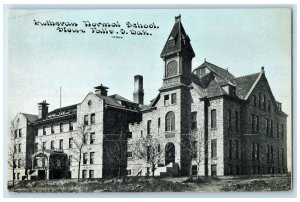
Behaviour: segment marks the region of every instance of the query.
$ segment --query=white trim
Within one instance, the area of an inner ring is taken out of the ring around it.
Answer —
[[[262,70],[256,80],[247,94],[245,98],[245,100],[247,100],[254,89],[261,77],[263,73],[263,72]]]

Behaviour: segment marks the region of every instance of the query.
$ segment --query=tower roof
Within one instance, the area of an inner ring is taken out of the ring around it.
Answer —
[[[190,43],[190,41],[189,37],[186,33],[182,25],[181,21],[181,17],[180,15],[175,17],[175,23],[169,36],[165,44],[160,56],[163,58],[167,56],[171,55],[175,53],[181,52],[185,52],[188,54],[192,57],[196,56]]]

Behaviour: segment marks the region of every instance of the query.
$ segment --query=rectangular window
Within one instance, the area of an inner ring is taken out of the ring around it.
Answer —
[[[128,151],[130,152],[127,152],[127,157],[130,158],[132,157],[132,151]]]
[[[18,159],[18,168],[21,168],[21,159]]]
[[[270,129],[270,136],[273,137],[273,120],[271,120]]]
[[[55,133],[54,132],[54,127],[55,126],[51,125],[51,134]]]
[[[147,123],[147,135],[150,135],[151,133],[151,120],[148,120]]]
[[[83,164],[87,164],[87,153],[83,153]]]
[[[60,123],[60,132],[63,132],[63,123]]]
[[[82,170],[82,178],[87,178],[87,170]]]
[[[73,131],[73,121],[70,121],[69,124],[69,131]]]
[[[90,152],[90,164],[94,164],[94,162],[95,152]]]
[[[95,133],[94,132],[90,134],[90,144],[94,144],[95,142]]]
[[[89,178],[94,178],[94,170],[89,170]]]
[[[164,104],[165,106],[169,104],[169,95],[164,95]]]
[[[284,125],[282,123],[281,132],[281,139],[285,138],[284,137]]]
[[[264,111],[266,108],[266,104],[265,95],[263,95],[262,100],[262,107]]]
[[[15,136],[16,139],[18,136],[18,131],[17,128],[14,132]]]
[[[197,165],[192,165],[192,175],[196,176],[197,174]]]
[[[69,138],[69,148],[73,148],[73,138]]]
[[[235,113],[235,128],[237,132],[239,129],[239,114],[236,110]]]
[[[229,140],[229,154],[228,152],[229,156],[228,156],[231,161],[232,158],[232,151],[233,153],[232,148],[233,144],[232,146],[232,140]]]
[[[43,151],[47,150],[46,149],[46,142],[43,142],[42,145]]]
[[[161,152],[161,148],[159,143],[158,146],[158,153]]]
[[[235,144],[235,150],[236,156],[235,154],[236,159],[239,159],[240,158],[239,151],[239,141],[236,141]]]
[[[88,115],[84,115],[84,125],[88,125]]]
[[[252,146],[252,160],[259,160],[259,145],[257,143],[253,143]]]
[[[197,112],[192,112],[191,116],[192,114],[192,120],[191,129],[194,130],[192,129],[197,129]]]
[[[73,166],[72,165],[73,158],[71,154],[69,157],[69,166]]]
[[[212,139],[211,142],[211,157],[212,159],[216,159],[217,157],[217,140],[216,139]]]
[[[259,98],[258,105],[259,109],[261,109],[261,106],[262,102],[261,104],[262,100],[261,102],[262,98],[262,97],[260,93],[259,94],[258,100]]]
[[[91,124],[95,124],[95,113],[94,113],[92,114],[91,115]]]
[[[54,140],[52,140],[50,144],[51,149],[54,149]]]
[[[132,170],[126,170],[126,175],[130,176],[132,174],[131,171]]]
[[[214,109],[212,110],[211,111],[211,128],[216,128],[217,127],[216,116],[216,110]]]
[[[46,127],[44,125],[42,131],[43,129],[43,135],[46,135]]]
[[[38,143],[35,143],[34,149],[36,153],[38,150]]]
[[[277,138],[280,138],[280,132],[279,123],[277,121]]]
[[[160,128],[161,122],[160,118],[158,118],[158,128]]]
[[[232,126],[231,123],[232,125],[232,120],[231,111],[232,110],[228,109],[228,127],[230,130]]]
[[[193,158],[197,158],[197,141],[194,141],[192,145],[192,151],[193,153],[192,154]]]
[[[216,176],[217,174],[217,165],[211,165],[211,176]]]
[[[17,173],[17,179],[20,180],[20,173]]]
[[[87,134],[84,134],[83,137],[83,144],[87,144]]]
[[[255,121],[254,114],[251,114],[251,132],[254,133],[255,131]]]
[[[259,133],[259,118],[260,117],[256,116],[256,132]]]
[[[22,129],[19,129],[19,137],[22,137]]]
[[[19,152],[17,151],[17,147],[18,146],[14,145],[14,153],[15,153]]]
[[[18,147],[18,152],[21,153],[21,144],[19,144]]]
[[[171,104],[176,104],[176,93],[172,93],[171,96]]]
[[[59,149],[63,150],[63,139],[60,139],[59,144]]]
[[[266,135],[269,136],[269,121],[267,118],[265,121],[266,133]]]

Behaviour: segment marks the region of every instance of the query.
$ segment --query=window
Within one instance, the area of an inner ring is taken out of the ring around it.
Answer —
[[[83,164],[87,164],[87,153],[83,153]]]
[[[160,128],[161,121],[159,117],[158,120],[158,128]]]
[[[239,152],[239,141],[236,141],[235,144],[235,148],[236,156],[235,154],[236,159],[239,159],[240,158],[239,155],[240,157]]]
[[[54,149],[54,140],[52,140],[50,144],[51,149]]]
[[[35,143],[34,149],[36,153],[38,150],[38,143]]]
[[[22,129],[19,129],[19,137],[22,137]]]
[[[254,133],[255,131],[255,121],[254,114],[251,114],[251,132]]]
[[[87,170],[82,170],[82,178],[87,178]]]
[[[167,47],[170,48],[174,47],[175,45],[175,40],[173,39],[169,40],[167,43]]]
[[[217,157],[217,140],[216,139],[212,139],[211,142],[211,157],[212,159],[216,159]]]
[[[259,144],[255,143],[253,143],[252,146],[252,160],[259,160]]]
[[[267,118],[265,121],[266,133],[266,135],[269,136],[269,121]]]
[[[51,134],[54,133],[54,127],[55,126],[51,125]]]
[[[18,168],[21,168],[21,159],[18,159]]]
[[[94,178],[94,170],[89,170],[89,178]]]
[[[273,137],[273,120],[271,120],[270,129],[270,136]]]
[[[281,159],[282,166],[284,166],[285,157],[284,150],[282,147],[282,153],[281,151],[282,159],[281,157],[282,161]]]
[[[161,148],[159,143],[158,145],[158,150],[157,148],[159,154],[160,151],[161,153]]]
[[[46,135],[46,128],[47,127],[43,126],[43,135]]]
[[[216,116],[216,110],[214,109],[212,110],[211,111],[211,128],[216,128],[217,127]]]
[[[20,173],[17,173],[17,179],[20,180]]]
[[[131,170],[126,170],[126,175],[131,175],[131,173],[132,175]]]
[[[94,113],[92,114],[91,115],[91,124],[95,124],[95,113]]]
[[[217,174],[217,166],[215,165],[211,165],[211,176],[216,176]]]
[[[147,123],[147,135],[150,135],[151,133],[151,120],[148,120]]]
[[[164,95],[164,104],[165,106],[169,104],[169,95]]]
[[[177,65],[178,67],[177,61],[173,60],[171,61],[167,64],[166,77],[168,77],[175,76],[177,73]]]
[[[84,125],[88,125],[88,115],[84,115]]]
[[[192,154],[193,158],[197,158],[197,141],[194,141],[192,144],[192,151],[193,153]]]
[[[262,97],[260,93],[259,92],[258,100],[259,98],[258,102],[258,106],[260,110],[261,108],[261,103]]]
[[[18,136],[18,131],[17,128],[14,132],[15,136],[16,139]]]
[[[141,129],[141,134],[140,134],[142,138],[143,136],[143,131]]]
[[[231,111],[229,108],[228,113],[228,128],[231,129],[232,120]]]
[[[192,114],[192,120],[191,129],[194,130],[192,129],[197,129],[197,112],[192,112],[191,116]]]
[[[197,175],[197,165],[192,165],[192,175]]]
[[[256,131],[258,134],[259,130],[259,118],[260,117],[256,116]]]
[[[73,131],[73,121],[70,121],[69,124],[69,131]]]
[[[262,106],[263,110],[266,110],[266,102],[265,95],[263,95],[262,100]]]
[[[21,150],[21,144],[19,144],[18,147],[18,151],[20,154]]]
[[[90,134],[90,144],[94,144],[95,142],[95,133],[94,132]]]
[[[280,138],[280,132],[279,123],[277,121],[277,138]]]
[[[282,123],[281,132],[281,139],[285,138],[284,137],[284,125]]]
[[[253,105],[255,108],[257,104],[256,103],[256,97],[257,96],[253,95]]]
[[[239,129],[239,114],[236,110],[235,113],[235,128],[237,132]]]
[[[71,154],[69,157],[69,166],[73,166],[72,165],[73,158]]]
[[[90,152],[90,164],[94,164],[94,160],[95,152]]]
[[[147,146],[147,162],[149,162],[150,158],[151,146]]]
[[[60,132],[63,132],[63,123],[60,123]]]
[[[174,112],[170,111],[172,112],[168,112],[166,115],[166,126],[165,124],[166,128],[166,131],[174,131],[175,129],[175,116]]]
[[[14,145],[14,152],[17,153],[18,151],[17,152],[17,147],[18,146]]]
[[[87,144],[87,134],[84,134],[83,137],[83,144]]]
[[[229,140],[229,154],[228,152],[229,156],[228,154],[229,159],[232,159],[232,148],[233,144],[232,146],[232,140]]]
[[[128,151],[130,152],[127,152],[127,157],[130,158],[132,157],[132,151]]]
[[[43,152],[44,151],[46,150],[46,142],[43,142],[42,145]]]
[[[172,93],[171,96],[171,104],[176,104],[176,93]]]
[[[61,149],[62,151],[63,147],[63,139],[60,139],[59,144],[59,149]]]
[[[73,138],[69,138],[69,148],[73,148]]]

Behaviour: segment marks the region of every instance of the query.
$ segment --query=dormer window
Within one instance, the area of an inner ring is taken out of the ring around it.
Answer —
[[[170,40],[167,42],[167,46],[169,49],[173,47],[175,47],[175,41],[173,38],[172,40]]]

